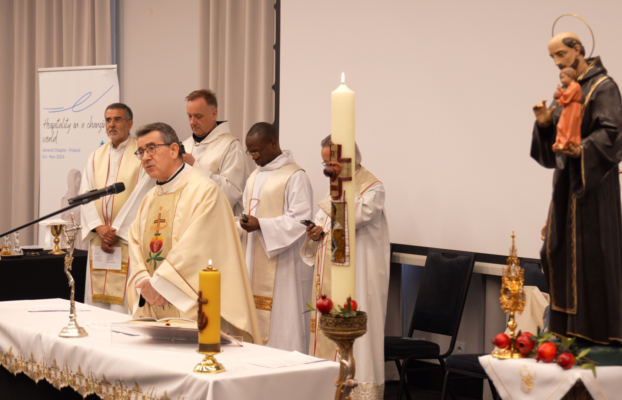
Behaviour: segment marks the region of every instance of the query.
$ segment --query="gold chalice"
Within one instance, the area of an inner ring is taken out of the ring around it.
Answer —
[[[51,225],[51,232],[54,236],[54,242],[55,246],[53,250],[48,253],[48,254],[57,255],[62,255],[66,253],[60,249],[59,244],[60,240],[59,237],[62,233],[64,225],[65,224],[54,224],[56,225]]]

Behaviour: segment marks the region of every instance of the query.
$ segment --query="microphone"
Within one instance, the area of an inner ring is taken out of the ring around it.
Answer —
[[[125,186],[123,182],[119,182],[102,189],[98,189],[87,192],[81,195],[75,197],[68,200],[69,206],[76,205],[86,204],[95,200],[108,195],[120,193],[125,190]]]

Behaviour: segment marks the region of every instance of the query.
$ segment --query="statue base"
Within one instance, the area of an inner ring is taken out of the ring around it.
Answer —
[[[337,344],[340,358],[340,371],[339,376],[335,383],[337,387],[335,396],[335,400],[345,400],[349,398],[351,392],[358,384],[355,378],[355,362],[353,354],[353,345],[355,340],[364,335],[367,331],[367,316],[365,312],[360,315],[348,318],[335,316],[328,314],[322,314],[319,323],[319,329],[331,340]]]

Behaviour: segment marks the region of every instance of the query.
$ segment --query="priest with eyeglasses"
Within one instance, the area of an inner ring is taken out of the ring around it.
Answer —
[[[180,150],[180,143],[176,133],[169,125],[162,123],[152,123],[142,127],[137,131],[138,147],[136,154],[145,172],[156,181],[156,185],[143,199],[136,219],[130,228],[129,243],[131,261],[128,284],[128,299],[131,313],[135,318],[148,317],[159,319],[170,317],[178,317],[196,320],[199,279],[199,270],[207,268],[210,259],[214,267],[221,271],[221,329],[235,336],[242,336],[246,342],[261,342],[253,299],[243,257],[243,253],[234,218],[226,196],[213,180],[200,168],[193,168],[184,162]]]

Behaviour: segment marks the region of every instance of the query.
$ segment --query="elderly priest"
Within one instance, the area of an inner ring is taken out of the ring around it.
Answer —
[[[201,168],[192,168],[181,160],[179,140],[175,132],[168,124],[154,123],[142,127],[137,131],[138,147],[136,154],[147,174],[156,180],[156,186],[143,199],[137,218],[130,228],[130,253],[131,261],[128,286],[128,298],[131,312],[134,317],[153,317],[159,319],[167,317],[197,318],[197,303],[199,279],[199,270],[206,268],[210,259],[221,272],[221,314],[222,330],[237,336],[243,336],[245,341],[261,342],[251,289],[244,263],[242,249],[233,215],[226,196]]]
[[[388,226],[384,210],[385,192],[383,184],[361,164],[362,158],[360,151],[356,145],[355,162],[355,183],[357,190],[355,194],[356,280],[356,299],[359,309],[368,313],[367,334],[357,340],[354,346],[354,357],[356,361],[356,375],[359,385],[352,393],[351,399],[383,399],[384,385],[384,331],[388,292],[390,257],[390,246]],[[315,217],[315,226],[307,226],[307,240],[301,251],[302,258],[308,265],[315,265],[313,304],[322,293],[331,298],[331,241],[330,234],[331,220],[330,216],[331,206],[330,194],[317,204],[321,207]],[[336,358],[335,344],[326,337],[319,329],[319,317],[312,315],[310,354],[315,356],[332,360]],[[330,160],[331,135],[321,142],[321,154],[325,166]]]
[[[129,134],[133,124],[133,114],[130,108],[122,103],[112,103],[105,109],[105,120],[106,132],[110,140],[91,154],[84,170],[80,193],[84,193],[95,189],[100,189],[118,182],[123,182],[126,188],[124,192],[103,197],[81,207],[81,217],[83,241],[89,244],[89,260],[86,278],[85,303],[119,312],[128,313],[128,305],[126,291],[129,257],[127,241],[129,227],[136,217],[139,205],[144,195],[153,187],[154,181],[140,168],[140,162],[133,155],[137,148],[137,140]],[[121,257],[116,264],[99,265],[94,259],[94,253],[101,251],[108,253],[121,252]]]
[[[290,151],[280,149],[278,132],[271,124],[263,122],[254,125],[247,134],[246,140],[247,152],[255,161],[257,168],[247,181],[244,199],[246,222],[240,220],[241,227],[246,231],[243,236],[246,250],[246,262],[249,273],[263,341],[270,347],[293,351],[307,352],[309,337],[309,315],[303,313],[305,306],[311,295],[312,271],[299,257],[300,249],[305,239],[305,227],[299,221],[312,218],[312,189],[305,171],[296,164]]]

